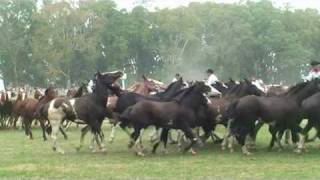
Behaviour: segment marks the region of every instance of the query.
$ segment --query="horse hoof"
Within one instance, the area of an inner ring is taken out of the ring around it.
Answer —
[[[136,155],[141,157],[145,157],[145,154],[142,152],[136,152]]]
[[[172,140],[170,143],[171,145],[176,144],[178,144],[178,141]]]
[[[128,144],[128,148],[132,148],[134,144],[135,143],[131,142]]]
[[[82,147],[76,147],[76,151],[79,152],[81,148]]]
[[[197,154],[196,151],[195,152],[192,148],[190,151],[192,155],[196,155]]]
[[[162,154],[165,155],[169,154],[168,150],[162,150]]]
[[[59,150],[58,153],[64,155],[66,153],[62,150]]]
[[[302,150],[300,149],[296,149],[293,151],[297,154],[301,154],[302,152]]]

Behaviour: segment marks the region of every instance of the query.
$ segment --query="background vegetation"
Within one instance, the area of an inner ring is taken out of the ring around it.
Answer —
[[[215,69],[218,76],[225,80],[231,77],[238,79],[253,76],[261,78],[269,83],[283,82],[292,83],[300,80],[300,73],[306,70],[306,64],[313,60],[318,60],[320,51],[320,16],[318,11],[313,9],[299,10],[293,10],[289,8],[280,9],[273,6],[271,2],[264,0],[257,2],[244,1],[239,4],[192,3],[187,7],[151,11],[139,6],[129,12],[125,10],[118,10],[114,2],[110,0],[84,0],[77,4],[61,1],[45,0],[43,7],[38,7],[35,0],[1,0],[0,5],[0,70],[7,83],[22,84],[28,84],[36,86],[43,86],[51,82],[64,87],[67,82],[76,83],[89,79],[97,69],[103,71],[119,69],[125,69],[131,79],[147,74],[164,81],[170,79],[175,72],[179,72],[187,78],[194,79],[204,78],[204,71],[209,67]]]

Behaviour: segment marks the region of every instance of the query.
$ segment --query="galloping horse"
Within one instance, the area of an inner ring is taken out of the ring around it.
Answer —
[[[294,143],[298,143],[298,133],[302,133],[302,129],[299,125],[302,119],[301,107],[302,101],[320,90],[318,80],[312,80],[314,81],[300,83],[293,87],[286,93],[280,96],[264,97],[250,96],[246,96],[234,102],[229,106],[228,115],[231,119],[230,125],[231,133],[235,136],[242,147],[242,152],[247,155],[250,154],[246,143],[246,139],[249,134],[255,131],[255,121],[260,118],[262,122],[269,124],[269,131],[272,136],[269,147],[271,149],[276,141],[280,149],[282,148],[280,140],[285,130],[289,129],[292,133],[292,139]],[[304,138],[301,137],[296,150],[299,154],[304,148]]]
[[[142,149],[141,144],[138,138],[142,129],[149,127],[147,126],[155,125],[153,126],[164,128],[162,132],[161,139],[160,141],[156,143],[153,149],[154,153],[160,142],[166,143],[166,139],[169,129],[179,129],[183,131],[188,139],[192,142],[184,150],[184,152],[188,151],[197,141],[197,139],[193,132],[191,128],[196,124],[198,125],[196,115],[198,111],[201,106],[206,106],[208,102],[208,98],[204,97],[204,93],[211,92],[211,87],[207,86],[202,82],[198,82],[189,88],[180,91],[172,100],[167,102],[163,102],[148,100],[142,100],[138,102],[134,105],[128,108],[122,113],[120,117],[120,121],[126,124],[130,124],[134,127],[134,131],[131,135],[131,144],[134,144],[137,155],[144,156]]]
[[[62,123],[66,119],[81,124],[87,124],[89,128],[85,128],[81,130],[80,146],[78,147],[78,151],[82,147],[84,134],[86,134],[90,128],[94,136],[95,141],[99,147],[99,150],[105,150],[103,145],[104,139],[101,133],[101,126],[107,112],[106,107],[110,90],[113,90],[113,83],[117,80],[122,76],[122,72],[117,72],[103,73],[103,75],[99,71],[96,75],[95,84],[92,93],[76,98],[62,98],[62,97],[53,99],[51,102],[46,104],[40,111],[41,115],[48,119],[52,127],[52,131],[51,136],[53,140],[53,150],[63,154],[64,152],[58,144],[57,141],[57,135]]]
[[[160,101],[167,101],[173,97],[176,93],[178,91],[182,88],[184,87],[184,83],[181,77],[179,80],[170,84],[165,91],[157,93],[153,95],[144,95],[138,94],[134,92],[127,92],[125,91],[117,93],[118,95],[118,99],[113,109],[115,111],[112,115],[115,120],[119,120],[118,116],[122,113],[129,107],[133,105],[142,100],[146,99]],[[116,124],[112,127],[112,129],[110,137],[110,142],[114,141],[114,136]],[[129,125],[124,123],[120,122],[120,126],[125,132],[129,132],[125,128]]]
[[[38,119],[40,121],[40,125],[42,129],[43,133],[43,139],[46,140],[46,134],[45,119],[41,118],[40,118],[38,113],[40,108],[50,101],[56,97],[56,93],[53,87],[49,87],[45,92],[44,96],[42,96],[39,100],[32,98],[28,98],[22,101],[18,104],[16,104],[16,105],[13,112],[13,116],[17,117],[20,116],[22,117],[22,122],[25,129],[25,134],[31,139],[33,139],[32,131],[31,130],[31,126],[34,119]]]

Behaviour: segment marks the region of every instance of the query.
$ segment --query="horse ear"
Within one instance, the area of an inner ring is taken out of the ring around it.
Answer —
[[[143,80],[147,81],[148,80],[145,75],[142,75]]]
[[[246,78],[244,78],[244,81],[249,84],[252,83]]]
[[[96,74],[95,73],[95,77],[100,77],[101,75],[100,71],[98,70]]]

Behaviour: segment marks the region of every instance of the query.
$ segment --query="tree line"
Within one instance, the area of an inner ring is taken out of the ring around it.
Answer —
[[[117,8],[115,3],[110,0],[84,0],[77,3],[70,3],[63,1],[43,0],[43,6],[38,7],[36,0],[1,0],[0,5],[0,68],[4,81],[18,85],[29,84],[33,86],[43,86],[53,83],[58,86],[66,86],[66,82],[79,83],[89,79],[95,71],[125,70],[130,80],[134,80],[144,74],[163,81],[168,81],[176,72],[189,79],[205,78],[205,70],[211,67],[222,81],[231,78],[237,79],[249,77],[261,78],[269,83],[291,83],[300,81],[302,73],[306,71],[308,63],[313,60],[319,60],[320,46],[320,15],[316,9],[294,10],[288,6],[282,9],[273,6],[270,1],[264,0],[257,2],[248,1],[235,4],[220,4],[212,2],[202,3],[192,3],[188,6],[171,9],[158,9],[152,12],[141,6],[136,7],[131,11]]]

